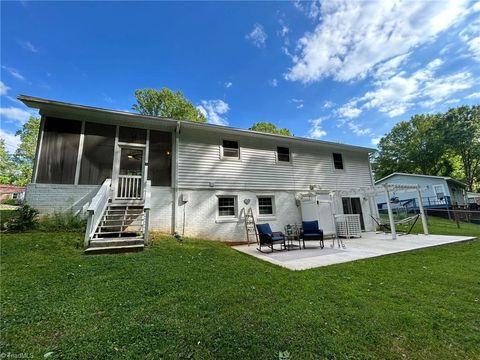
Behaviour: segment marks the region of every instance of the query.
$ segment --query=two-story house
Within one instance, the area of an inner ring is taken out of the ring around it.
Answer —
[[[374,149],[303,138],[277,135],[208,124],[162,118],[72,104],[25,96],[18,96],[26,105],[40,110],[41,126],[32,181],[27,190],[26,201],[42,213],[70,211],[88,216],[86,247],[104,247],[120,245],[143,246],[143,238],[148,229],[194,237],[230,241],[245,241],[244,211],[251,207],[257,222],[269,222],[273,229],[282,230],[285,224],[301,222],[300,195],[315,188],[325,193],[374,186],[368,157]],[[364,230],[373,230],[374,226],[369,219],[373,208],[360,195],[347,198],[335,198],[333,213],[354,212],[361,214]]]

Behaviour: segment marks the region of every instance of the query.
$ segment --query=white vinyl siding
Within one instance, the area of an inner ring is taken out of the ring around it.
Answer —
[[[223,143],[224,137],[206,131],[183,129],[179,146],[179,164],[178,175],[179,187],[187,188],[242,189],[308,190],[313,183],[325,189],[347,189],[356,187],[372,185],[368,156],[366,152],[348,151],[342,149],[342,153],[345,170],[340,172],[334,172],[332,152],[332,147],[325,145],[294,143],[278,143],[273,139],[260,139],[250,136],[245,136],[238,140],[241,145],[241,161],[222,161],[219,144]],[[289,147],[291,166],[278,166],[276,151],[278,146]]]

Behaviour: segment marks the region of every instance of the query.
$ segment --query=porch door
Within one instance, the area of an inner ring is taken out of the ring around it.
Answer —
[[[144,172],[144,154],[145,150],[143,148],[133,147],[123,147],[122,145],[119,160],[119,169],[115,199],[132,200],[140,200],[143,198]]]
[[[343,210],[344,214],[359,214],[360,216],[361,230],[365,230],[363,215],[360,198],[354,197],[344,197],[343,199],[342,197]]]

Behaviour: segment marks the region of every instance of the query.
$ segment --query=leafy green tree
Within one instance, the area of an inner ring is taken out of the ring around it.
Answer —
[[[30,119],[25,123],[21,129],[16,132],[16,135],[20,137],[20,144],[13,156],[14,169],[14,182],[16,185],[23,186],[27,184],[31,181],[36,148],[40,123],[40,119],[35,117],[30,117]]]
[[[13,181],[12,173],[13,165],[10,155],[6,149],[4,139],[0,138],[0,183],[3,184],[11,184]]]
[[[132,106],[132,109],[143,115],[157,116],[180,120],[185,120],[197,122],[206,122],[206,118],[189,100],[185,98],[182,92],[178,91],[175,92],[167,88],[160,89],[162,90],[152,89],[140,89],[135,91],[135,95],[137,103]]]
[[[443,117],[442,130],[444,134],[446,145],[456,154],[460,157],[463,167],[464,174],[466,182],[470,191],[474,191],[475,187],[480,184],[480,105],[474,106],[461,106],[457,108],[450,109]]]
[[[440,115],[415,115],[408,121],[402,121],[395,125],[390,132],[381,139],[378,146],[379,151],[374,158],[373,163],[376,178],[378,179],[388,175],[394,172],[416,173],[428,175],[438,175],[442,176],[449,175],[454,171],[454,162],[452,159],[453,154],[447,151],[444,140],[444,135],[440,125],[442,118]]]
[[[292,134],[289,129],[285,128],[278,128],[274,123],[268,122],[258,122],[253,124],[250,130],[261,132],[276,134],[283,135],[292,136]]]

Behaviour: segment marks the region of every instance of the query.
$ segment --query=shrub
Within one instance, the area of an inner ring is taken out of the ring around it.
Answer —
[[[32,230],[37,226],[38,222],[38,211],[26,204],[15,210],[13,215],[7,224],[7,230],[16,232],[23,231]]]
[[[39,228],[43,231],[56,232],[54,231],[73,232],[84,232],[86,227],[86,220],[81,217],[70,212],[65,212],[63,213],[55,213],[51,215],[47,215],[41,218]]]
[[[19,200],[10,198],[6,199],[5,198],[2,202],[2,204],[9,205],[17,205],[19,204]]]

